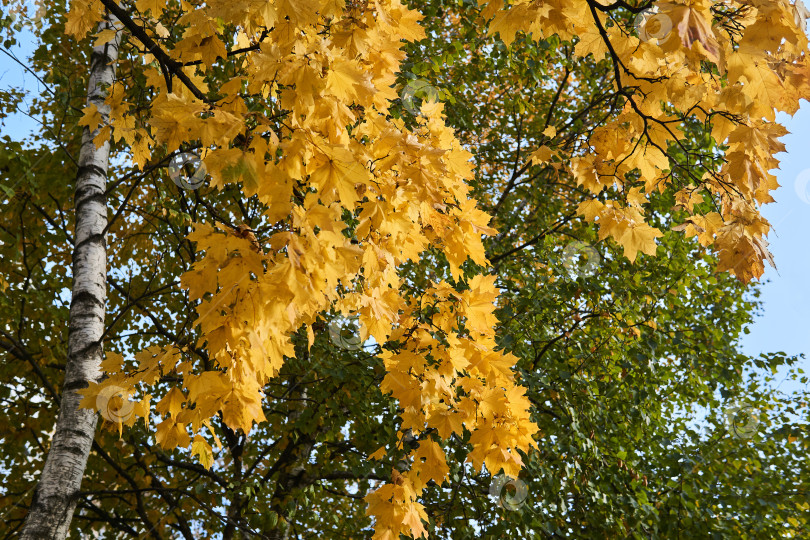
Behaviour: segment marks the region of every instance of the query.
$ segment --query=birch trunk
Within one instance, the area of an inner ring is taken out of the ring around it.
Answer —
[[[105,324],[106,280],[106,252],[105,229],[107,225],[106,184],[110,144],[108,140],[98,149],[92,140],[98,131],[91,132],[85,127],[83,132],[75,190],[75,223],[72,298],[69,315],[69,332],[68,355],[57,423],[44,468],[34,495],[21,535],[23,540],[63,539],[67,536],[72,516],[78,502],[78,494],[94,436],[97,420],[96,411],[78,408],[81,397],[76,391],[88,386],[89,381],[97,381],[101,378],[102,340]],[[103,102],[108,88],[113,82],[121,34],[119,30],[112,41],[94,48],[91,61],[86,104],[95,104],[106,122],[110,110]],[[114,28],[117,19],[109,15],[100,25],[99,30]]]

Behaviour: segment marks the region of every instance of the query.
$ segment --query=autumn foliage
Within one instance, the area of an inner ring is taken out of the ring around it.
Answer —
[[[104,125],[96,107],[85,108],[80,124],[126,147],[133,166],[142,171],[165,164],[178,152],[196,153],[204,165],[210,187],[223,191],[234,187],[261,204],[260,218],[250,225],[198,221],[187,237],[199,258],[182,274],[181,287],[195,305],[195,323],[179,341],[126,352],[111,344],[103,366],[107,379],[86,389],[84,405],[93,409],[113,388],[131,403],[132,414],[106,426],[121,434],[142,420],[163,449],[188,448],[202,467],[211,468],[220,441],[211,423],[216,419],[245,436],[267,421],[265,388],[297,353],[293,337],[304,335],[309,348],[334,315],[359,316],[361,342],[378,344],[385,371],[378,391],[395,399],[399,417],[395,437],[368,458],[393,457],[409,465],[390,470],[390,480],[364,497],[379,539],[427,536],[429,518],[420,499],[428,483],[450,481],[446,442],[462,440],[473,468],[516,478],[540,436],[524,386],[514,368],[518,358],[496,343],[498,293],[482,239],[498,234],[470,190],[476,173],[473,156],[446,123],[446,103],[425,100],[415,115],[403,110],[398,83],[407,43],[427,39],[419,10],[395,0],[359,1],[312,0],[169,2],[158,0],[72,0],[64,31],[81,41],[108,12],[115,15],[134,53],[120,65],[121,78],[109,90],[110,122]],[[575,207],[575,214],[598,228],[599,241],[613,241],[631,263],[643,254],[655,256],[664,233],[656,223],[651,198],[668,193],[685,217],[674,229],[716,251],[719,272],[729,272],[744,282],[760,277],[771,258],[766,237],[771,227],[759,211],[778,186],[772,171],[786,131],[775,119],[778,112],[793,114],[810,91],[804,11],[785,0],[689,0],[651,3],[602,0],[479,1],[481,31],[509,47],[519,40],[557,39],[574,44],[572,58],[611,62],[612,84],[620,98],[600,124],[562,145],[553,126],[543,131],[545,144],[527,150],[526,167],[550,167],[580,188],[587,198]],[[696,126],[703,127],[723,153],[723,164],[716,167],[691,146]],[[417,284],[402,269],[427,259],[437,270]],[[671,28],[643,29],[652,16],[633,18],[654,6],[654,22]],[[114,31],[93,35],[95,44],[112,39]]]
[[[462,265],[468,258],[485,265],[481,235],[494,233],[468,193],[469,156],[442,121],[440,103],[423,106],[424,116],[411,126],[389,115],[398,63],[403,59],[401,39],[423,39],[418,13],[396,2],[351,6],[293,2],[241,11],[223,2],[188,12],[179,22],[190,24],[185,37],[167,51],[179,63],[201,62],[187,69],[190,83],[206,97],[211,93],[202,73],[228,54],[214,20],[239,28],[237,46],[254,49],[237,56],[237,73],[210,98],[198,99],[190,87],[176,84],[170,92],[157,67],[146,67],[143,76],[155,86],[150,115],[143,126],[132,125],[121,90],[112,89],[109,100],[115,104],[109,135],[132,141],[135,162],[143,166],[154,152],[172,152],[189,142],[198,142],[214,186],[240,182],[246,196],[256,195],[267,208],[263,216],[274,232],[260,242],[266,253],[232,232],[200,224],[189,238],[207,255],[182,277],[192,299],[200,299],[197,323],[212,362],[209,370],[183,361],[183,349],[146,350],[138,354],[137,370],[122,370],[122,358],[112,353],[103,367],[109,376],[102,384],[88,388],[86,404],[92,406],[106,386],[130,389],[155,383],[160,375],[183,375],[183,386],[171,389],[153,407],[165,419],[156,426],[156,440],[166,448],[190,445],[205,466],[212,464],[212,449],[205,435],[208,420],[219,413],[227,426],[248,433],[253,424],[264,421],[262,388],[294,353],[289,334],[304,326],[314,340],[312,326],[328,310],[360,314],[361,339],[388,345],[384,358],[388,373],[380,389],[396,397],[403,412],[400,431],[418,434],[435,427],[437,441],[469,430],[473,465],[516,476],[522,463],[518,451],[527,451],[537,430],[529,419],[529,405],[511,372],[515,357],[494,348],[494,277],[475,276],[462,280]],[[367,497],[380,539],[424,535],[422,505],[416,501],[427,481],[443,482],[448,471],[443,450],[429,438],[413,452],[413,467]],[[404,294],[396,268],[435,246],[443,251],[455,283],[436,282],[418,298]],[[101,16],[101,4],[75,5],[67,29],[81,35]],[[262,115],[250,111],[246,101],[260,103],[284,116],[281,129],[273,132]],[[149,395],[140,401],[128,423],[151,414]],[[161,7],[148,5],[151,15],[160,17]],[[87,110],[87,122],[92,124],[94,111]]]

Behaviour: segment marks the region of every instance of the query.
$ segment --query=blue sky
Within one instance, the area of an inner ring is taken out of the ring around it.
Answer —
[[[749,328],[750,333],[742,338],[741,347],[746,354],[757,355],[763,352],[784,352],[791,356],[810,352],[810,244],[807,237],[810,232],[810,103],[802,100],[802,108],[792,117],[782,114],[778,119],[791,133],[782,139],[788,151],[777,156],[781,162],[777,177],[781,187],[773,193],[776,202],[765,206],[763,212],[774,227],[769,238],[778,270],[768,267],[763,278],[762,293],[763,311]],[[24,87],[34,96],[43,90],[37,79],[0,51],[0,88]],[[35,122],[20,113],[7,120],[1,133],[23,141],[36,127]],[[11,51],[24,62],[32,46],[14,47]],[[803,362],[806,371],[810,371],[810,359]]]
[[[810,352],[810,244],[807,237],[810,232],[810,103],[802,100],[801,109],[792,117],[783,114],[777,119],[792,133],[782,138],[788,152],[777,155],[781,162],[776,174],[781,187],[772,194],[777,202],[764,206],[763,213],[772,225],[772,232],[769,236],[770,246],[778,269],[768,267],[763,278],[766,282],[762,287],[763,314],[749,327],[750,333],[742,339],[743,352],[752,355],[767,352],[782,351],[790,355]],[[810,369],[810,360],[804,360],[805,371]]]
[[[22,43],[9,49],[0,46],[0,89],[5,90],[11,88],[24,89],[29,93],[30,99],[45,92],[44,88],[32,74],[28,72],[8,55],[9,52],[21,61],[26,63],[27,57],[33,52],[34,36],[27,30],[18,36]],[[35,130],[37,123],[23,114],[19,113],[12,115],[4,120],[4,124],[0,128],[0,135],[8,136],[15,140],[23,141]],[[29,98],[21,106],[27,109],[26,102],[31,103]]]

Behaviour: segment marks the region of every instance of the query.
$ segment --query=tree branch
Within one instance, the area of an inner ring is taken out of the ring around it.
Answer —
[[[199,89],[195,85],[183,71],[183,64],[171,58],[153,39],[149,37],[145,30],[134,21],[127,12],[112,0],[101,0],[102,4],[123,23],[126,28],[138,39],[166,70],[178,78],[192,93],[195,97],[208,104],[214,103]],[[167,81],[168,91],[171,92],[171,77],[167,77]]]

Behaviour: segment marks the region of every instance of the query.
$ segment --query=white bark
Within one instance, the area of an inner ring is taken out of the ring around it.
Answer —
[[[98,149],[92,140],[98,131],[91,132],[85,127],[83,132],[75,190],[75,223],[72,298],[69,315],[69,334],[68,355],[59,413],[54,434],[43,471],[21,534],[23,540],[63,539],[67,536],[72,516],[78,502],[78,494],[94,436],[97,419],[96,411],[78,408],[82,397],[76,392],[92,381],[97,382],[101,379],[102,337],[105,325],[106,279],[106,252],[105,229],[107,225],[106,185],[110,145],[108,140]],[[110,108],[103,102],[108,89],[113,83],[121,34],[119,30],[112,41],[94,48],[91,61],[86,104],[95,104],[106,122]],[[99,25],[99,30],[114,28],[115,18],[109,17]]]

